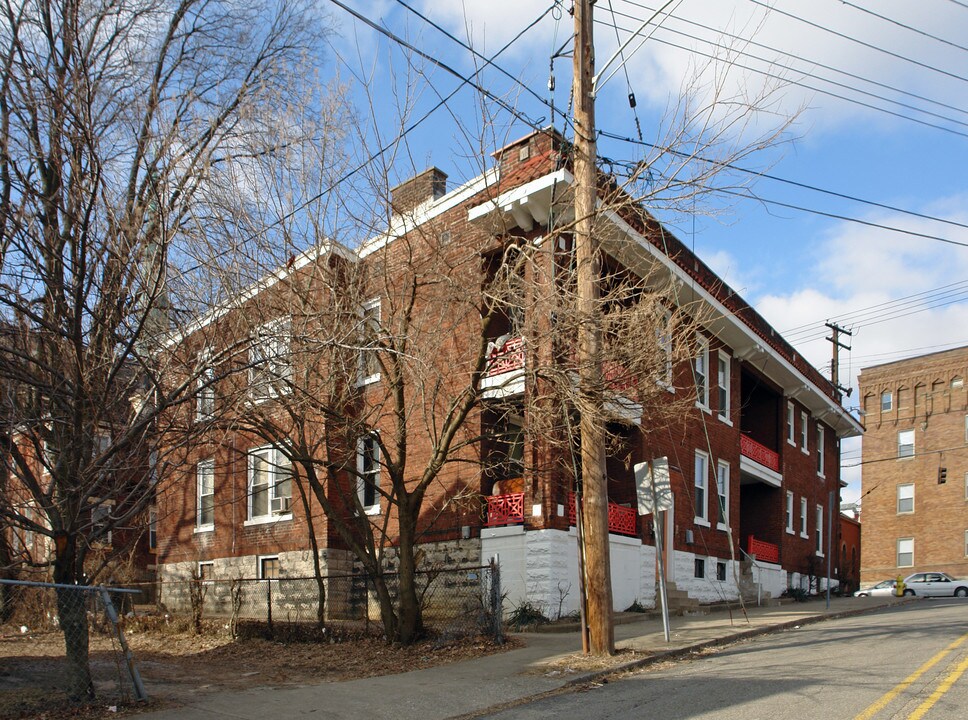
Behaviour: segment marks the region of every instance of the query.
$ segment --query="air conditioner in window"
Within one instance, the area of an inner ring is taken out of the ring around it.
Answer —
[[[279,498],[275,498],[271,499],[271,510],[272,514],[277,515],[287,514],[291,512],[291,498],[287,497],[283,497]]]

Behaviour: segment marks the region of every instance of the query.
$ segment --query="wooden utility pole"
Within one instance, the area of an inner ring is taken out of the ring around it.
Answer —
[[[575,36],[574,61],[574,108],[575,246],[577,273],[578,312],[580,316],[578,347],[582,491],[584,505],[583,526],[589,653],[596,655],[611,655],[615,653],[609,556],[607,489],[605,475],[604,430],[601,409],[603,405],[601,354],[601,323],[600,290],[601,260],[595,232],[597,189],[597,158],[593,88],[594,58],[592,0],[576,0],[574,4]]]
[[[832,330],[832,337],[825,338],[832,343],[833,353],[831,371],[831,380],[834,386],[850,396],[850,388],[843,388],[839,383],[839,349],[851,350],[850,346],[840,342],[840,334],[842,333],[848,336],[852,336],[851,332],[834,323],[827,322],[825,325]]]

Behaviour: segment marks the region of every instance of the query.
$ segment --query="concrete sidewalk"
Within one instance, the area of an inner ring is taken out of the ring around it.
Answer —
[[[665,643],[661,619],[651,616],[615,627],[617,647],[635,650],[626,663],[606,671],[576,672],[569,669],[566,657],[581,650],[579,633],[524,633],[519,636],[527,646],[513,651],[402,674],[291,688],[255,688],[250,691],[201,695],[195,703],[143,715],[154,720],[181,720],[187,718],[240,718],[266,720],[273,718],[311,715],[316,718],[391,718],[414,717],[425,720],[473,716],[571,685],[590,682],[606,674],[680,656],[707,647],[808,623],[856,614],[911,601],[907,598],[833,598],[828,609],[823,600],[747,609],[747,616],[739,609],[671,618],[671,643]]]

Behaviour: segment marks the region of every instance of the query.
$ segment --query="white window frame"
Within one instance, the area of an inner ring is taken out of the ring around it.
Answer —
[[[697,342],[697,354],[694,363],[694,368],[696,392],[697,399],[696,406],[709,413],[709,341],[701,335],[697,334],[696,338]]]
[[[817,455],[817,475],[821,478],[825,478],[825,450],[824,446],[825,438],[825,429],[819,421],[816,425],[817,437],[817,447],[816,451]]]
[[[264,577],[264,565],[265,561],[275,561],[277,565],[277,569],[281,570],[279,562],[279,555],[259,555],[257,558],[257,580],[267,580],[270,582],[278,582],[281,576],[281,571],[279,576],[271,578]]]
[[[709,494],[709,457],[707,453],[697,450],[695,454],[694,467],[694,512],[698,509],[702,512],[695,514],[694,520],[695,524],[710,527],[708,508]]]
[[[196,463],[196,499],[195,532],[208,532],[214,530],[214,516],[215,504],[214,500],[215,486],[215,458],[206,458]],[[209,498],[211,502],[209,522],[202,522],[205,511],[205,498]]]
[[[880,411],[881,413],[893,411],[893,392],[889,390],[886,391],[882,391],[880,395]]]
[[[199,361],[201,367],[197,381],[196,410],[196,420],[201,421],[209,420],[214,416],[216,396],[214,384],[215,376],[215,369],[210,362],[210,354],[206,351],[200,354]]]
[[[358,375],[357,386],[362,387],[379,381],[381,377],[378,361],[374,362],[376,370],[367,374],[369,354],[376,354],[374,339],[369,337],[371,333],[375,336],[379,334],[382,319],[381,298],[375,297],[362,303],[359,310],[360,322],[361,346],[358,364]]]
[[[788,401],[787,406],[787,443],[796,448],[795,419],[795,408],[793,403]]]
[[[906,537],[902,538],[898,538],[896,542],[896,562],[898,568],[914,567],[915,539],[912,537]],[[910,562],[902,564],[901,559],[902,553],[910,555]]]
[[[278,447],[267,445],[250,449],[247,454],[248,460],[247,489],[247,519],[243,525],[251,525],[269,523],[292,519],[292,476],[291,463]],[[267,498],[266,514],[254,515],[254,481],[255,463],[257,457],[261,457],[268,467],[267,483],[259,483],[266,486]],[[289,492],[287,496],[283,487],[287,480]]]
[[[800,531],[800,537],[805,538],[809,538],[808,527],[808,501],[806,497],[801,497],[800,506],[800,522],[801,526]]]
[[[730,418],[731,412],[731,356],[722,350],[718,350],[717,374],[718,400],[718,418],[728,425],[733,426]]]
[[[820,557],[824,557],[823,540],[824,526],[823,517],[824,509],[822,505],[816,505],[815,512],[815,519],[816,523],[815,534],[816,538],[815,551],[816,556]]]
[[[730,466],[728,462],[721,460],[717,462],[717,529],[727,531],[729,524],[729,502]]]
[[[794,493],[791,491],[786,491],[786,507],[785,511],[786,517],[785,519],[786,523],[786,532],[792,535],[795,533],[794,526]]]
[[[281,318],[262,325],[254,332],[249,349],[249,393],[253,402],[260,403],[290,393],[291,389],[289,383],[293,378],[291,323],[290,318]]]
[[[913,514],[915,511],[915,487],[914,483],[897,484],[896,493],[896,510],[897,514]],[[910,509],[902,509],[902,501],[910,501]]]
[[[698,557],[694,557],[694,579],[706,579],[706,558]]]
[[[807,412],[801,411],[800,415],[801,417],[801,427],[800,436],[801,452],[806,455],[809,455],[808,439],[809,437],[809,420]]]
[[[380,481],[381,477],[381,450],[378,436],[374,431],[358,438],[356,454],[357,484],[357,492],[359,501],[366,515],[378,515],[381,511]],[[368,504],[365,497],[367,484],[373,485],[373,502]],[[368,450],[371,454],[371,467],[367,469],[367,459],[366,455]]]
[[[916,443],[915,430],[912,428],[910,429],[898,431],[897,438],[897,459],[906,459],[913,458],[916,454]],[[906,437],[910,437],[910,443],[902,443],[902,436]],[[907,447],[911,448],[909,452],[904,451]]]

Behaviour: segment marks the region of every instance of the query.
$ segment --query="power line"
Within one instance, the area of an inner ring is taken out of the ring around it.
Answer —
[[[911,26],[845,0],[841,0],[842,4],[846,5],[861,12],[872,16],[912,32],[936,41],[961,50],[968,51],[968,48],[948,40]]]

